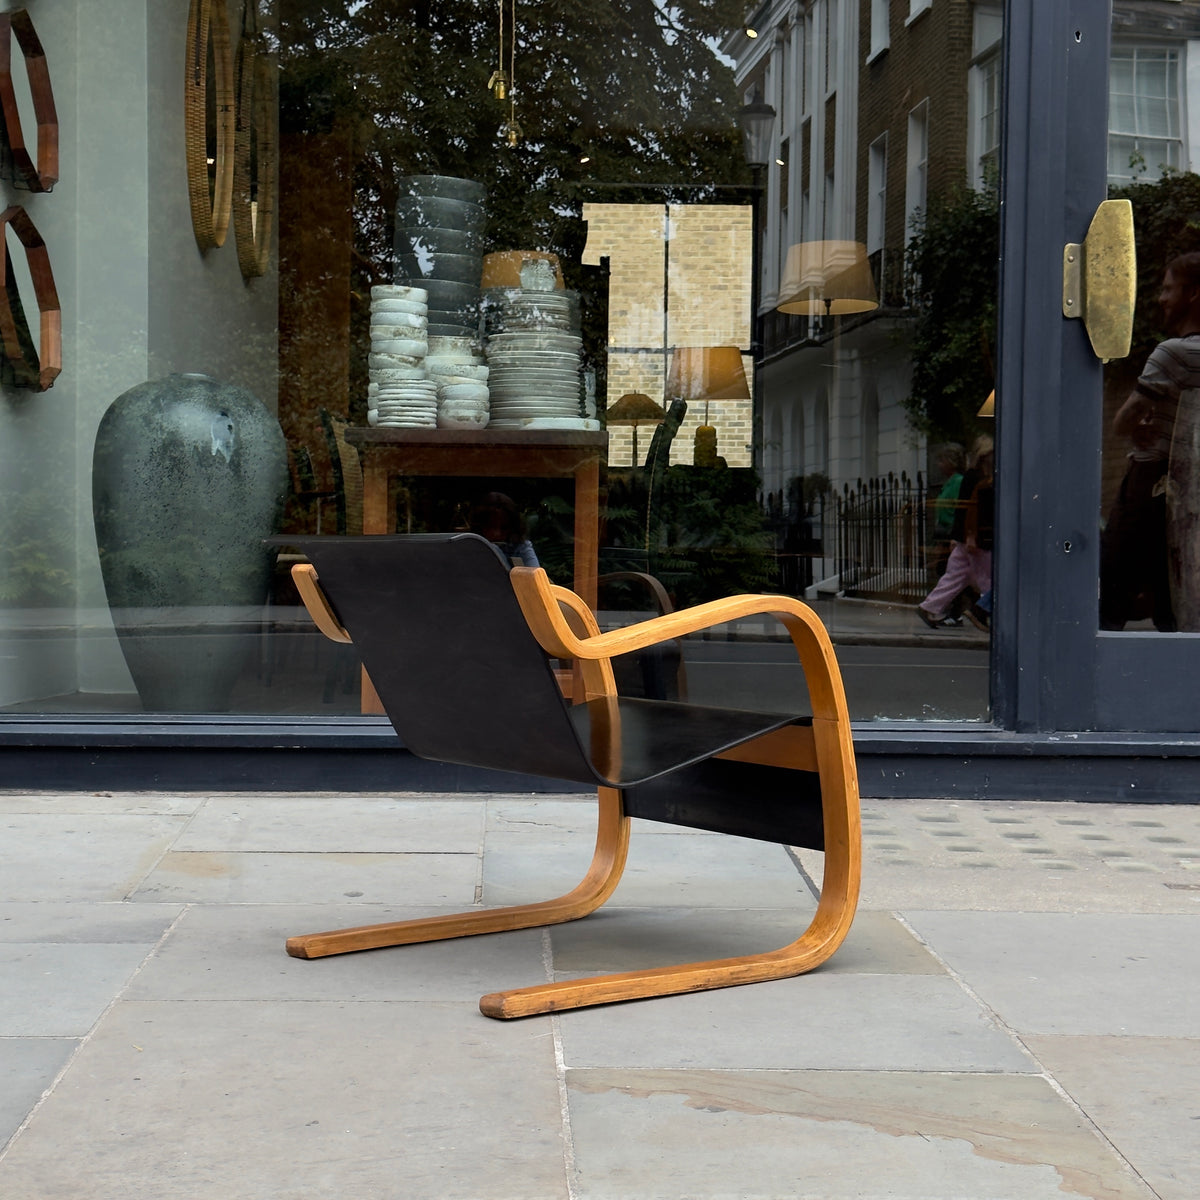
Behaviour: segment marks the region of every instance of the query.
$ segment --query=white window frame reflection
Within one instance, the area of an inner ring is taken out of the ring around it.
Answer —
[[[887,178],[888,136],[886,131],[870,144],[868,152],[868,211],[866,235],[867,252],[871,254],[884,250],[887,206]]]
[[[1110,184],[1120,185],[1138,181],[1151,182],[1162,177],[1164,172],[1179,169],[1182,163],[1184,142],[1183,67],[1181,48],[1177,45],[1146,43],[1116,43],[1113,47],[1110,67],[1108,135],[1108,177]]]
[[[890,0],[872,0],[869,12],[870,28],[869,47],[867,62],[870,63],[890,47]]]
[[[907,127],[906,188],[905,197],[905,245],[913,235],[915,219],[926,210],[927,188],[930,107],[928,97],[910,110]]]

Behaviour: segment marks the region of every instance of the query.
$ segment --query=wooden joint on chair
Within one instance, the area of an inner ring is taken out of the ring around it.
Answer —
[[[302,601],[311,618],[322,634],[333,641],[348,644],[352,643],[352,638],[340,622],[328,599],[319,586],[319,579],[315,567],[310,563],[299,563],[292,566],[291,574]]]
[[[812,725],[790,725],[767,733],[715,755],[716,758],[814,772],[818,770],[817,750]]]

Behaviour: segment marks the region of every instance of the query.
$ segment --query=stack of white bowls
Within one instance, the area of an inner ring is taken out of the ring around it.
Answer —
[[[437,384],[427,378],[425,363],[428,351],[428,295],[424,289],[395,285],[379,285],[371,289],[371,311],[368,398],[368,423],[378,426],[432,428],[437,426]]]
[[[438,397],[438,428],[477,430],[487,426],[490,413],[489,406],[488,367],[476,341],[469,337],[437,335],[429,338],[429,350],[425,362],[427,377],[436,384]]]

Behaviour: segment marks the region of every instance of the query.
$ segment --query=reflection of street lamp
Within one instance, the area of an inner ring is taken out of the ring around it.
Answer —
[[[761,295],[762,253],[762,204],[765,172],[770,161],[776,114],[774,107],[762,101],[756,91],[755,99],[738,110],[738,122],[743,134],[743,149],[746,162],[751,171],[752,199],[752,227],[750,349],[754,379],[752,418],[752,438],[754,465],[756,469],[760,466],[763,416],[758,374],[762,348],[760,336],[759,308]]]

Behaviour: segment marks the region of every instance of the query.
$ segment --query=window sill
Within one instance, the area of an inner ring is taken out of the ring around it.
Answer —
[[[909,28],[923,16],[931,10],[931,2],[919,10],[910,14],[905,21],[905,29]]]
[[[872,65],[884,56],[890,48],[890,44],[885,44],[870,51],[865,60],[865,65]]]

